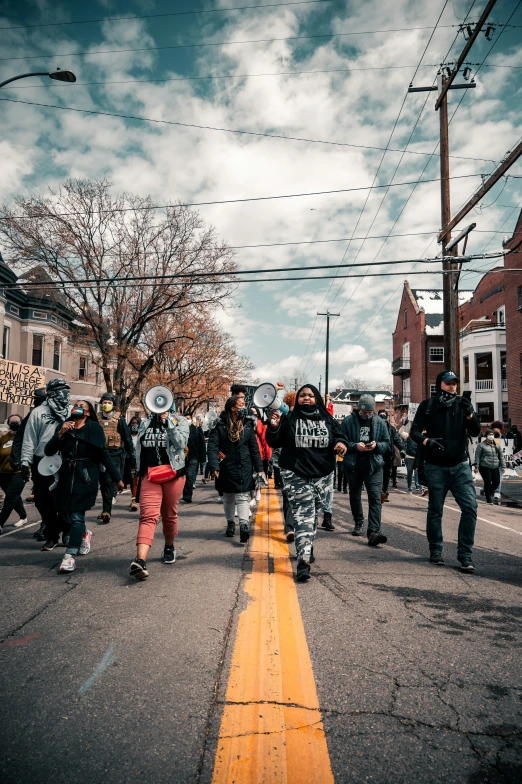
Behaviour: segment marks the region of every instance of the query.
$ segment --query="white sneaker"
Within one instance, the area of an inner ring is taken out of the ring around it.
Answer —
[[[28,518],[26,517],[22,519],[19,519],[14,525],[15,528],[19,528],[27,524],[28,520]]]
[[[86,555],[90,552],[93,533],[87,529],[83,537],[81,545],[79,549],[79,555]]]
[[[76,562],[74,557],[70,554],[65,554],[61,563],[59,570],[60,573],[65,573],[74,571],[76,568]]]

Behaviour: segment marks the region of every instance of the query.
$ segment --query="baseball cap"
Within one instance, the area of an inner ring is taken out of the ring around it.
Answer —
[[[445,373],[441,376],[441,380],[445,383],[450,383],[454,381],[459,381],[460,379],[453,371],[449,370],[444,372]]]

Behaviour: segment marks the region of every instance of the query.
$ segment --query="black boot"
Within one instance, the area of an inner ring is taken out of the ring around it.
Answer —
[[[310,578],[310,564],[303,560],[299,560],[297,567],[296,576],[296,580],[300,582],[304,582]]]
[[[328,512],[324,512],[323,520],[322,524],[322,528],[328,531],[332,531],[336,529],[332,522],[332,513]]]
[[[227,527],[225,535],[228,537],[233,537],[235,533],[235,521],[231,520],[233,521],[228,521]]]
[[[351,532],[353,536],[363,536],[363,529],[364,523],[362,522],[355,522],[354,528]]]
[[[33,536],[36,540],[40,542],[44,542],[46,541],[45,530],[45,525],[42,523],[39,528],[33,535]]]

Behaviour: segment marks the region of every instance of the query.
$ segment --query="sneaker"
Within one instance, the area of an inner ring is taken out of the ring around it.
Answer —
[[[130,506],[130,510],[133,511],[138,511],[138,505],[134,498],[132,500]]]
[[[408,488],[408,491],[407,489],[408,494],[413,494],[413,490],[412,488]]]
[[[287,543],[291,543],[294,542],[295,538],[295,536],[294,531],[288,531],[285,536],[286,536],[286,539]]]
[[[322,528],[328,531],[332,531],[336,529],[332,522],[332,514],[329,512],[324,512],[323,520],[322,524]]]
[[[470,556],[463,556],[462,558],[458,558],[460,565],[461,570],[467,572],[475,572],[475,567]]]
[[[244,524],[240,524],[240,541],[241,543],[245,543],[249,541],[250,535],[248,525],[243,523]]]
[[[45,530],[45,526],[42,522],[40,526],[38,529],[34,534],[33,532],[33,538],[34,538],[38,541],[46,541],[46,538],[44,534]]]
[[[101,512],[97,517],[96,519],[98,520],[102,520],[103,518],[103,514],[105,513]]]
[[[15,528],[19,528],[27,524],[28,520],[28,518],[26,517],[24,518],[22,520],[22,518],[15,522],[14,525]]]
[[[384,494],[384,502],[389,502],[389,494],[388,492]]]
[[[111,515],[109,513],[103,512],[100,517],[102,524],[107,524],[109,523],[111,519]]]
[[[66,553],[63,558],[61,564],[59,568],[59,573],[66,573],[74,571],[76,568],[76,562],[74,556]]]
[[[183,501],[186,503],[192,503],[192,498],[189,498],[183,497]]]
[[[84,535],[83,534],[82,542],[79,549],[79,555],[87,555],[90,551],[93,532],[87,529]]]
[[[227,528],[225,534],[228,537],[233,537],[235,533],[235,521],[228,521],[227,526]]]
[[[163,553],[161,559],[161,563],[166,564],[173,564],[176,559],[176,553],[174,545],[169,546],[165,545]]]
[[[387,537],[380,532],[374,531],[368,534],[368,546],[372,547],[376,547],[380,544],[385,544],[387,541]]]
[[[310,564],[303,560],[299,560],[297,565],[296,576],[296,581],[301,582],[307,581],[311,577],[310,570]]]
[[[26,503],[34,503],[34,494],[31,493],[25,500]]]
[[[430,553],[429,561],[431,564],[443,566],[445,565],[442,555],[440,552],[432,552],[434,553]]]
[[[365,523],[361,522],[359,523],[355,523],[354,529],[351,531],[352,536],[363,536],[363,528],[364,524]]]
[[[421,492],[421,497],[425,497],[428,496],[428,488],[423,488]]]
[[[52,551],[57,545],[57,543],[51,540],[47,540],[41,548],[41,551]]]
[[[146,563],[143,559],[135,558],[131,563],[129,570],[129,574],[139,580],[146,579],[148,576],[148,572],[146,567]]]
[[[202,483],[204,484],[208,484],[209,480],[207,479],[202,479]]]
[[[218,502],[222,504],[224,504],[224,500],[223,496],[218,496]]]

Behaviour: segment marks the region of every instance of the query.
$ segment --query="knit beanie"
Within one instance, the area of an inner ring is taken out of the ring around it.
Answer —
[[[362,394],[357,404],[360,411],[375,411],[375,400],[373,396],[369,394]]]

